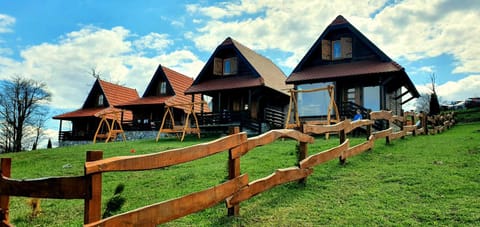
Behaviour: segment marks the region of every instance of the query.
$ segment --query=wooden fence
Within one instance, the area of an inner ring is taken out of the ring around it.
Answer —
[[[88,151],[85,164],[85,172],[83,176],[69,177],[58,177],[24,180],[10,179],[11,158],[1,158],[0,201],[0,216],[3,226],[9,226],[9,196],[18,196],[42,198],[73,199],[83,199],[85,203],[84,214],[84,226],[154,226],[209,208],[225,200],[229,215],[239,215],[239,204],[244,201],[256,195],[279,185],[294,181],[305,183],[308,176],[313,173],[313,167],[336,158],[343,164],[348,158],[373,148],[375,140],[386,138],[386,144],[393,140],[410,135],[416,135],[428,133],[438,133],[452,126],[454,122],[453,114],[431,117],[407,113],[402,117],[392,115],[388,110],[370,113],[370,119],[355,121],[345,120],[334,125],[302,125],[302,132],[291,129],[273,130],[255,137],[247,138],[246,133],[240,133],[237,128],[228,136],[209,142],[187,147],[169,150],[164,152],[142,155],[115,157],[102,159],[103,153],[99,151]],[[118,171],[139,171],[156,169],[185,163],[225,151],[229,152],[228,162],[229,164],[228,181],[210,188],[181,197],[150,205],[101,220],[102,173]],[[240,164],[241,158],[254,148],[271,143],[280,138],[290,138],[298,141],[298,165],[278,170],[266,177],[250,182],[247,173],[240,175]],[[308,156],[308,143],[313,143],[314,139],[311,135],[325,134],[338,132],[340,145]],[[360,127],[367,131],[367,141],[351,147],[347,134]],[[386,130],[371,132],[374,120],[386,120],[389,126]],[[421,123],[416,125],[417,120]],[[395,130],[393,124],[397,125]]]

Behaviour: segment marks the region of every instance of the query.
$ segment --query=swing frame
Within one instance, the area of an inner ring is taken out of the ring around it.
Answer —
[[[333,122],[338,123],[340,119],[339,113],[337,105],[335,101],[334,91],[335,85],[329,85],[325,87],[302,90],[289,89],[290,95],[290,100],[285,125],[285,129],[296,129],[301,130],[302,125],[299,114],[298,110],[298,106],[297,93],[309,93],[314,92],[327,91],[329,95],[330,99],[327,111],[327,121],[308,121],[304,124],[313,125],[329,125]],[[332,120],[331,115],[332,110],[335,111],[335,120]],[[293,111],[293,123],[290,123],[292,113]],[[327,132],[326,139],[328,139],[329,135]]]
[[[117,134],[120,133],[122,136],[123,141],[126,142],[126,137],[122,126],[119,120],[119,115],[124,112],[122,111],[124,110],[112,110],[114,111],[109,111],[101,113],[100,115],[102,118],[98,126],[93,139],[93,144],[95,144],[98,137],[100,139],[105,138],[105,143],[107,143],[112,139],[116,139]],[[107,127],[107,131],[109,131],[105,134],[101,133],[99,134],[100,131],[104,123]],[[112,113],[114,117],[112,118],[110,124],[109,122],[109,118],[108,120],[107,115],[111,115]],[[115,129],[115,124],[119,125],[119,129]]]
[[[199,139],[201,138],[201,134],[197,117],[194,110],[195,105],[203,105],[207,103],[204,101],[197,102],[183,103],[171,105],[165,105],[165,112],[162,121],[161,126],[157,134],[156,138],[156,142],[158,142],[162,133],[174,134],[183,142],[186,134],[189,133],[189,134],[196,133]],[[186,107],[181,109],[183,109],[185,113],[184,126],[176,126],[172,110],[175,107]],[[164,128],[167,118],[172,122],[172,128]],[[190,115],[192,115],[195,123],[195,128],[190,128]],[[181,132],[181,137],[179,136]]]

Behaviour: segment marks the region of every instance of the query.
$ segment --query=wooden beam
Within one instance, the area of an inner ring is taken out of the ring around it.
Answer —
[[[312,155],[300,162],[300,168],[304,169],[309,168],[311,168],[322,163],[329,161],[336,158],[340,157],[341,154],[348,149],[349,145],[349,139],[345,139],[347,140],[342,144],[338,146],[322,152],[317,154]]]
[[[313,169],[310,168],[306,169],[301,169],[297,167],[289,167],[291,168],[279,169],[275,171],[275,172],[268,176],[254,181],[248,184],[248,186],[242,188],[230,198],[227,199],[227,207],[232,207],[241,202],[247,200],[252,197],[270,189],[278,185],[297,180],[304,178],[313,173]]]
[[[22,180],[12,179],[2,176],[0,179],[0,195],[20,196],[24,197],[47,198],[70,199],[84,199],[88,197],[88,194],[86,177],[82,176],[74,177],[56,177],[33,179],[28,179]]]
[[[187,162],[202,158],[221,152],[231,149],[245,142],[247,139],[246,133],[244,132],[237,134],[228,136],[209,142],[182,148],[174,149],[167,151],[150,154],[129,156],[121,156],[109,158],[97,161],[89,162],[85,163],[86,174],[90,174],[98,172],[121,171],[146,170],[160,168]]]
[[[392,140],[398,139],[399,138],[403,138],[405,135],[405,131],[397,131],[399,132],[394,132],[388,137]]]
[[[299,142],[298,153],[298,164],[296,165],[300,166],[300,162],[306,158],[307,158],[308,154],[308,144],[305,142]],[[299,182],[300,184],[305,185],[306,183],[307,177],[305,177],[299,180]]]
[[[280,138],[289,138],[294,139],[301,142],[314,143],[314,138],[308,135],[292,129],[280,129],[276,130],[270,130],[270,131],[258,136],[249,138],[246,142],[246,146],[240,146],[232,149],[232,154],[235,159],[244,155],[256,147],[265,145],[271,143],[276,140]]]
[[[1,224],[5,226],[9,226],[9,196],[10,195],[6,194],[4,195],[0,195],[0,220]],[[0,177],[4,178],[5,177],[10,177],[11,175],[11,158],[1,158],[0,161]],[[4,189],[0,189],[0,193],[4,193]],[[3,185],[3,181],[0,185],[4,186]]]
[[[232,180],[240,176],[241,171],[240,166],[240,157],[234,157],[233,153],[233,149],[229,149],[229,158],[228,163],[229,173],[228,180]],[[228,207],[227,211],[227,215],[230,216],[239,216],[240,212],[240,206],[241,205],[237,204],[235,206],[229,207]],[[231,135],[240,133],[240,128],[238,127],[231,127],[229,130]]]
[[[95,173],[88,176],[88,184],[85,184],[89,191],[90,196],[84,200],[84,224],[96,221],[101,220],[102,192],[102,173]],[[87,163],[91,161],[101,160],[103,157],[103,151],[88,151],[86,155],[86,159]],[[84,170],[86,176],[87,174],[86,166]]]
[[[370,113],[370,119],[373,120],[379,120],[384,119],[390,121],[392,116],[392,112],[390,111],[380,110],[382,111],[375,111]]]
[[[408,89],[407,91],[406,91],[400,95],[394,98],[396,100],[401,98],[410,92],[409,91]]]
[[[415,96],[414,98],[413,96],[409,98],[401,103],[402,105],[406,103],[415,98]]]
[[[348,158],[364,152],[373,148],[374,144],[375,141],[373,136],[371,135],[368,140],[360,144],[348,148],[348,150],[344,152],[341,156],[342,159],[346,159]]]
[[[303,132],[306,133],[319,134],[323,134],[333,132],[337,132],[343,130],[344,130],[346,125],[349,125],[350,122],[342,121],[338,123],[333,125],[314,125],[304,124],[303,127]]]
[[[372,120],[368,120],[367,119],[363,120],[351,121],[349,127],[345,127],[345,133],[348,133],[359,127],[370,126],[374,124],[374,121]],[[347,121],[346,119],[345,121]]]
[[[182,197],[165,201],[147,206],[125,213],[117,215],[95,222],[84,225],[86,227],[132,226],[155,226],[205,209],[213,206],[223,201],[241,188],[246,186],[248,183],[248,176],[245,174],[241,176],[203,191],[196,192]]]

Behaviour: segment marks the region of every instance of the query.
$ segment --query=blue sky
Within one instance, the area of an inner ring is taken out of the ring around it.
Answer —
[[[46,82],[53,94],[52,115],[80,108],[94,81],[90,74],[93,67],[103,79],[136,88],[141,96],[159,63],[195,78],[217,45],[229,36],[272,60],[288,75],[332,20],[338,15],[342,15],[389,56],[403,66],[420,92],[428,91],[429,75],[433,73],[437,76],[437,89],[441,99],[447,101],[460,100],[480,95],[480,43],[478,39],[480,28],[476,23],[480,18],[480,0],[450,1],[433,0],[375,1],[342,0],[338,1],[293,0],[191,1],[128,1],[108,0],[96,1],[86,0],[70,1],[50,0],[44,1],[0,0],[0,80],[19,75]],[[59,122],[51,121],[49,127],[56,130]]]

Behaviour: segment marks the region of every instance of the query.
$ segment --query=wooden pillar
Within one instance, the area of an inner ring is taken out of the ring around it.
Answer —
[[[366,138],[368,141],[372,133],[372,125],[370,124],[369,123],[366,127]],[[367,116],[367,117],[370,121],[371,118],[370,115],[371,111],[369,109]]]
[[[232,151],[230,148],[229,153],[228,167],[229,169],[229,180],[233,179],[239,176],[240,176],[240,158],[233,158],[232,155]],[[238,204],[232,207],[228,208],[228,216],[237,216],[241,213],[239,213],[240,209],[240,205]],[[229,129],[229,133],[231,134],[235,134],[240,133],[240,129],[237,125],[237,127],[230,127]]]
[[[346,140],[346,134],[344,129],[340,130],[342,131],[339,131],[340,144],[343,144]],[[340,164],[343,164],[341,165],[345,164],[346,159],[342,158],[341,154],[339,157],[339,160]]]
[[[84,224],[86,224],[97,221],[101,220],[101,208],[102,202],[101,198],[102,188],[102,173],[95,173],[87,176],[89,183],[89,189],[90,195],[85,199],[84,208]],[[101,160],[103,157],[103,151],[87,151],[86,160],[87,162],[92,161]]]
[[[58,140],[60,144],[61,138],[62,128],[62,124],[63,120],[61,119],[60,118],[59,129]]]
[[[307,142],[300,142],[299,144],[298,153],[299,151],[298,158],[298,164],[299,166],[300,162],[306,158],[307,158],[308,154],[308,147]],[[299,180],[298,183],[305,185],[307,180],[307,177],[306,177]]]
[[[0,196],[0,226],[10,226],[9,223],[9,195],[4,195]],[[0,162],[1,167],[0,171],[0,175],[4,177],[10,177],[11,175],[11,158],[2,158]]]
[[[422,128],[424,129],[423,131],[425,135],[428,135],[428,118],[427,114],[423,113],[420,114]]]

